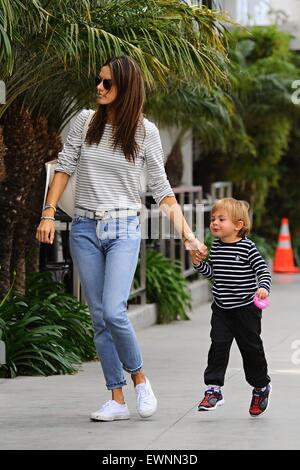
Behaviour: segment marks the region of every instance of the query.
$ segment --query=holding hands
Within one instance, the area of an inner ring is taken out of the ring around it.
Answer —
[[[202,261],[207,257],[208,251],[207,247],[196,238],[190,240],[185,239],[184,244],[186,249],[189,250],[190,255],[192,259],[193,264],[198,264]]]

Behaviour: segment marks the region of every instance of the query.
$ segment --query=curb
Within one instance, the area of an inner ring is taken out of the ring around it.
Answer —
[[[140,330],[152,326],[156,324],[158,315],[156,302],[150,304],[140,305],[136,305],[130,304],[128,310],[128,316],[132,323],[135,330]],[[211,299],[211,290],[209,281],[205,279],[200,279],[189,283],[188,287],[191,293],[192,299],[192,310],[196,309],[197,307],[210,301]]]

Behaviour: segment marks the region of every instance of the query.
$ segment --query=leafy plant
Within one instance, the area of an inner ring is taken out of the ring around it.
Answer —
[[[50,273],[35,273],[28,276],[27,294],[23,296],[12,291],[0,304],[0,337],[5,342],[7,361],[5,365],[0,366],[0,375],[13,378],[17,375],[30,375],[34,374],[43,375],[72,373],[78,370],[81,361],[95,359],[95,350],[93,342],[93,330],[86,306],[82,305],[72,296],[64,292],[64,285],[53,281]]]
[[[222,179],[234,182],[234,193],[237,198],[249,201],[254,213],[255,225],[261,233],[266,222],[265,214],[269,212],[278,213],[278,206],[268,212],[266,202],[271,191],[278,188],[280,197],[284,191],[279,185],[282,168],[281,164],[284,155],[288,149],[294,122],[300,108],[293,104],[291,99],[292,83],[299,74],[293,53],[289,49],[289,37],[274,27],[257,27],[249,29],[233,29],[229,38],[230,77],[231,87],[228,91],[229,99],[232,109],[230,126],[223,126],[221,131],[222,139],[207,139],[195,128],[196,136],[199,140],[199,166],[205,168],[205,172],[201,172],[196,183],[202,185],[207,192],[211,183],[222,175]],[[217,127],[213,125],[215,121],[219,124],[220,120],[212,115],[204,127],[213,138]],[[210,131],[209,122],[214,130]]]
[[[191,295],[188,289],[186,280],[181,273],[181,265],[180,261],[173,261],[159,253],[152,250],[147,250],[146,255],[146,290],[147,302],[156,302],[158,306],[158,323],[166,323],[171,321],[180,319],[185,320],[189,319],[186,310],[191,308]],[[140,266],[138,263],[135,280],[135,286],[138,283]]]
[[[207,247],[208,248],[208,252],[209,254],[212,244],[212,243],[215,238],[211,233],[209,229],[207,227],[205,230],[204,239],[204,243]]]
[[[276,243],[270,243],[267,239],[262,236],[255,233],[251,233],[249,237],[256,245],[256,246],[264,260],[267,261],[273,258],[274,254],[275,248]]]

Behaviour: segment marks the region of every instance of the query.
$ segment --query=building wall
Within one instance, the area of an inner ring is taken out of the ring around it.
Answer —
[[[272,9],[274,9],[280,12],[280,11],[286,14],[287,16],[288,21],[298,22],[299,24],[300,20],[300,0],[285,0],[284,2],[281,0],[271,0],[270,2]],[[278,17],[279,21],[280,21],[280,16]],[[286,15],[283,15],[283,20],[285,16]]]
[[[249,26],[257,25],[261,26],[275,24],[279,27],[280,30],[289,34],[292,35],[290,46],[292,50],[300,50],[300,0],[285,0],[284,2],[281,0],[215,0],[213,3],[214,8],[226,11],[232,19],[233,19],[243,26],[251,25]]]
[[[231,17],[239,23],[243,25],[250,25],[254,24],[259,25],[269,24],[270,20],[268,16],[269,7],[267,1],[263,0],[224,0],[218,2],[220,8],[228,12]]]
[[[182,181],[182,185],[192,185],[192,169],[193,165],[192,154],[192,133],[190,130],[184,137],[182,145],[182,151],[184,163],[184,169]],[[180,130],[177,128],[174,127],[170,128],[160,128],[160,135],[165,156],[165,162],[175,142]]]
[[[271,2],[273,10],[275,10],[271,15],[273,22],[277,23],[280,29],[284,32],[291,34],[293,37],[290,44],[291,49],[300,51],[300,0],[285,0],[284,3],[280,0],[272,0]]]
[[[213,8],[224,10],[228,12],[233,19],[244,25],[266,25],[274,23],[281,23],[285,21],[300,23],[300,0],[285,0],[284,2],[281,0],[213,0]],[[189,4],[201,4],[201,1],[191,0]]]

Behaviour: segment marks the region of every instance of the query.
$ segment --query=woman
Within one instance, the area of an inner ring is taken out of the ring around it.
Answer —
[[[158,131],[155,125],[143,117],[144,85],[140,69],[136,62],[127,56],[112,58],[105,64],[96,78],[97,92],[97,109],[90,123],[86,137],[82,145],[82,132],[90,111],[84,110],[80,113],[70,131],[64,148],[59,154],[55,175],[44,206],[41,221],[37,229],[37,238],[40,242],[53,243],[54,235],[54,219],[57,202],[63,192],[69,177],[74,171],[78,162],[78,170],[75,200],[75,212],[70,233],[70,249],[73,261],[78,270],[94,326],[94,339],[108,389],[112,391],[112,399],[91,415],[91,420],[106,421],[129,418],[129,411],[124,399],[123,388],[126,384],[124,370],[130,373],[135,387],[138,414],[144,418],[151,416],[157,410],[157,401],[150,384],[142,368],[142,357],[135,333],[127,315],[127,302],[138,259],[141,236],[139,217],[141,202],[139,194],[139,181],[143,164],[147,163],[150,187],[154,198],[174,223],[187,248],[203,254],[206,249],[194,236],[184,218],[165,174],[162,149]]]

